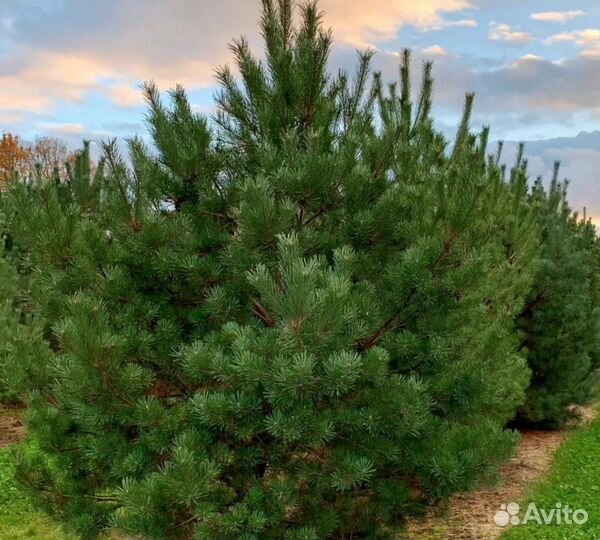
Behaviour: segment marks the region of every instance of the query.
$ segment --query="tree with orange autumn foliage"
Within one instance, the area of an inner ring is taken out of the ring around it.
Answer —
[[[20,172],[26,167],[30,159],[31,153],[29,149],[22,144],[19,137],[10,133],[3,132],[0,141],[0,185],[8,181],[12,176],[15,171]]]

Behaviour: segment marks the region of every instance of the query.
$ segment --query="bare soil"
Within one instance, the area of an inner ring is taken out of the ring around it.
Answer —
[[[22,409],[0,406],[0,448],[7,447],[21,440],[25,435],[25,427],[21,420]]]

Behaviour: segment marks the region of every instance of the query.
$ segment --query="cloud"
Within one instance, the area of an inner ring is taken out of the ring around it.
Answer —
[[[0,21],[7,14],[11,15],[11,32],[0,37],[2,48],[11,53],[0,57],[0,108],[4,110],[51,113],[59,101],[73,102],[81,100],[91,92],[101,93],[118,106],[133,106],[140,103],[138,84],[152,78],[163,90],[180,83],[190,88],[201,88],[214,84],[214,66],[230,61],[229,40],[246,29],[255,29],[258,18],[257,3],[225,0],[216,3],[175,0],[168,2],[149,2],[145,0],[131,0],[127,2],[79,2],[68,0],[45,5],[21,0],[3,0],[0,10]]]
[[[449,56],[449,52],[444,48],[439,45],[436,44],[423,49],[422,50],[421,52],[426,55],[439,56]]]
[[[433,71],[434,83],[433,113],[438,125],[447,135],[453,135],[458,121],[465,92],[476,92],[472,126],[491,125],[494,137],[511,138],[540,138],[545,133],[571,133],[584,129],[595,129],[600,123],[600,59],[578,56],[556,63],[537,55],[527,54],[513,61],[496,62],[488,58],[475,58],[454,53],[447,56],[434,56],[422,50],[414,50],[413,55],[413,88],[418,89],[421,76],[419,67],[423,60],[435,59]],[[381,52],[374,57],[374,69],[381,70],[385,82],[397,81],[398,57],[386,52]],[[335,65],[351,66],[355,55],[337,53],[334,59]]]
[[[24,115],[23,114],[8,112],[9,113],[0,112],[0,125],[4,125],[15,124],[21,123],[24,119]]]
[[[600,216],[600,184],[597,179],[598,170],[600,170],[600,149],[584,148],[574,148],[566,146],[563,147],[551,147],[543,150],[541,156],[546,167],[544,173],[547,178],[550,173],[550,164],[560,160],[561,166],[561,177],[569,179],[569,199],[572,207],[581,214],[585,206],[590,215]]]
[[[478,24],[476,20],[472,19],[460,19],[462,20],[450,21],[444,21],[443,26],[446,27],[467,27],[474,28],[478,26]]]
[[[532,41],[532,37],[529,33],[512,29],[508,24],[501,24],[493,23],[488,36],[491,41],[500,41],[519,46],[527,44]]]
[[[53,109],[56,100],[76,101],[82,98],[86,92],[96,88],[100,79],[112,73],[112,67],[84,54],[72,54],[41,51],[29,51],[28,55],[16,56],[11,64],[0,64],[0,109],[7,111],[22,111],[43,113]]]
[[[194,113],[205,115],[213,115],[217,112],[217,108],[215,104],[209,104],[191,103],[191,108]]]
[[[143,104],[143,98],[142,93],[139,87],[135,87],[125,84],[116,84],[107,88],[106,93],[113,103],[120,107],[134,107]]]
[[[583,47],[596,44],[600,41],[600,29],[588,28],[589,29],[567,32],[562,32],[549,37],[545,41],[545,43],[550,44],[558,42],[572,41],[578,45]]]
[[[215,3],[185,0],[130,0],[123,2],[56,0],[42,2],[30,0],[1,0],[0,20],[10,20],[6,31],[0,33],[0,55],[0,109],[4,120],[24,119],[22,126],[36,126],[43,122],[60,121],[51,116],[65,104],[80,112],[85,104],[104,97],[117,108],[132,108],[142,104],[138,86],[143,80],[154,79],[163,91],[177,83],[184,84],[202,111],[209,92],[193,91],[214,86],[214,67],[232,61],[228,45],[229,40],[247,31],[252,49],[260,53],[262,47],[256,23],[259,19],[258,0],[221,0]],[[593,29],[565,33],[560,39],[572,42],[581,49],[581,56],[554,63],[530,54],[515,60],[515,54],[503,50],[502,55],[486,57],[485,50],[498,48],[474,42],[472,55],[458,55],[461,43],[452,41],[452,55],[445,47],[451,48],[442,35],[431,40],[432,46],[414,50],[415,67],[421,60],[435,58],[435,107],[447,115],[441,120],[451,124],[460,107],[465,91],[477,91],[476,117],[513,133],[522,128],[531,130],[533,125],[571,126],[593,114],[600,119],[598,60]],[[325,13],[325,26],[332,26],[336,42],[330,66],[354,68],[356,59],[353,48],[381,44],[382,49],[396,45],[399,34],[404,45],[415,31],[432,32],[449,27],[474,28],[478,22],[470,16],[473,9],[480,8],[477,19],[482,22],[486,14],[484,0],[369,0],[368,5],[359,0],[321,0],[319,5]],[[524,46],[533,39],[525,25],[532,10],[526,12],[522,28],[494,23],[490,30],[490,39],[507,44]],[[397,58],[380,51],[375,61],[392,79],[397,77]],[[114,112],[132,121],[137,110]],[[83,122],[90,128],[94,127],[87,119]],[[405,37],[402,29],[411,26]]]
[[[462,19],[458,20],[442,20],[438,23],[424,29],[427,30],[441,30],[445,28],[453,27],[474,28],[478,27],[478,22],[473,19]]]
[[[0,107],[3,111],[51,113],[59,101],[76,102],[92,92],[102,94],[118,107],[133,107],[141,103],[138,87],[142,81],[153,79],[162,90],[180,83],[191,90],[214,85],[214,67],[231,61],[228,45],[231,39],[246,32],[255,50],[261,50],[257,25],[259,18],[259,1],[222,0],[211,2],[129,0],[125,2],[113,2],[64,0],[48,3],[23,0],[1,0],[0,19],[5,30],[1,37],[3,48],[11,52],[7,60],[0,56]],[[321,0],[320,7],[326,13],[325,24],[332,27],[338,43],[360,47],[394,38],[401,27],[410,24],[422,29],[477,25],[473,20],[444,21],[443,15],[471,7],[470,0],[429,0],[421,3],[410,0],[370,0],[367,10],[363,2],[342,0]]]
[[[491,107],[503,107],[510,110],[530,110],[543,109],[551,111],[574,111],[588,110],[600,118],[600,103],[597,98],[600,93],[600,59],[583,57],[568,59],[555,63],[533,55],[527,55],[512,63],[495,70],[477,73],[475,82],[480,98]]]
[[[566,32],[562,32],[551,36],[543,42],[547,45],[563,42],[572,42],[582,48],[580,55],[590,57],[600,57],[600,29],[592,28],[586,28],[588,29]]]
[[[521,57],[512,64],[515,65],[524,62],[531,62],[542,61],[543,59],[542,57],[534,54],[528,53]]]
[[[539,12],[531,14],[530,18],[534,20],[539,21],[557,23],[565,23],[574,18],[580,16],[585,15],[585,12],[581,10],[574,10],[570,11],[557,11]]]
[[[375,42],[385,41],[395,38],[399,29],[405,25],[413,25],[422,29],[438,29],[445,26],[456,25],[460,26],[467,25],[471,26],[475,21],[448,22],[443,20],[441,13],[457,12],[472,7],[470,0],[432,0],[416,2],[412,0],[370,0],[367,5],[363,2],[350,2],[346,0],[323,0],[320,5],[326,15],[326,23],[332,26],[337,40],[359,47],[364,47]]]
[[[82,134],[86,131],[84,125],[77,123],[47,123],[41,123],[40,126],[44,131],[50,132],[56,134],[65,135],[69,135]]]

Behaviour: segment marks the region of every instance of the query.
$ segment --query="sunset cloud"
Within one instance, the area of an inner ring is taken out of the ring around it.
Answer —
[[[547,45],[552,45],[557,43],[572,42],[583,49],[579,52],[582,56],[593,57],[600,57],[600,29],[596,28],[586,28],[588,29],[566,32],[562,32],[551,36],[543,42]]]
[[[519,45],[526,45],[532,41],[532,37],[529,33],[522,31],[512,29],[508,24],[497,24],[493,23],[488,36],[490,40],[506,42],[510,44]]]
[[[432,46],[422,49],[422,53],[426,55],[441,56],[448,56],[449,54],[447,50],[439,45],[432,45]]]
[[[26,111],[40,113],[50,112],[54,109],[56,99],[75,101],[81,99],[85,93],[97,87],[100,80],[112,74],[113,70],[109,65],[87,55],[36,51],[23,56],[16,64],[0,72],[0,108],[4,111]]]
[[[14,60],[10,69],[0,63],[0,107],[5,110],[24,110],[38,112],[52,112],[58,99],[73,103],[92,91],[104,95],[119,107],[134,107],[142,104],[138,84],[152,78],[163,90],[179,83],[189,89],[206,87],[214,84],[214,66],[230,61],[229,40],[249,30],[251,43],[258,43],[258,34],[255,22],[259,19],[258,2],[240,2],[236,0],[222,0],[218,3],[183,0],[150,3],[143,0],[130,0],[126,2],[87,2],[79,4],[74,12],[71,8],[72,0],[66,0],[45,11],[32,5],[26,6],[26,19],[5,16],[0,5],[0,19],[10,26],[10,39],[14,40],[12,56]],[[394,38],[401,27],[409,24],[422,29],[442,28],[448,26],[477,26],[474,20],[444,21],[443,15],[470,7],[469,0],[430,0],[423,2],[408,0],[371,0],[367,10],[363,2],[349,2],[345,0],[323,0],[319,5],[326,15],[326,24],[332,26],[338,43],[364,48],[374,43]],[[19,0],[6,0],[16,6],[22,5]]]
[[[63,135],[82,134],[86,131],[83,125],[78,123],[43,123],[39,125],[46,131],[59,135]]]
[[[585,12],[582,10],[573,10],[571,11],[551,11],[534,13],[530,15],[530,18],[534,20],[539,21],[557,23],[565,23],[574,18],[585,15]]]
[[[435,29],[454,24],[472,26],[475,21],[449,23],[444,21],[442,14],[460,11],[473,6],[468,0],[432,0],[416,2],[412,0],[370,0],[367,5],[363,2],[353,2],[346,0],[325,0],[320,4],[327,17],[327,23],[333,27],[337,39],[355,46],[363,47],[374,42],[390,40],[395,37],[398,31],[402,26],[410,24],[423,29]]]

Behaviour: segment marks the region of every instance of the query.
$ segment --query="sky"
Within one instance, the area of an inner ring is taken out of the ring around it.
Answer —
[[[331,69],[354,69],[357,50],[376,49],[375,66],[389,82],[397,79],[398,52],[405,47],[412,48],[415,68],[425,59],[434,60],[434,114],[438,127],[451,137],[459,118],[465,92],[476,92],[473,128],[490,125],[492,140],[507,140],[507,159],[518,141],[526,141],[531,173],[549,176],[554,160],[561,159],[563,176],[570,178],[572,207],[581,210],[585,205],[596,223],[600,223],[600,6],[599,0],[321,0],[320,5],[336,39],[331,58]],[[94,140],[144,134],[144,106],[138,86],[145,80],[154,80],[163,91],[179,83],[184,85],[197,112],[212,112],[216,66],[232,62],[228,45],[231,39],[245,34],[259,55],[262,49],[257,30],[259,0],[0,0],[0,130],[16,133],[26,140],[42,134],[62,137],[76,147],[84,137]]]

